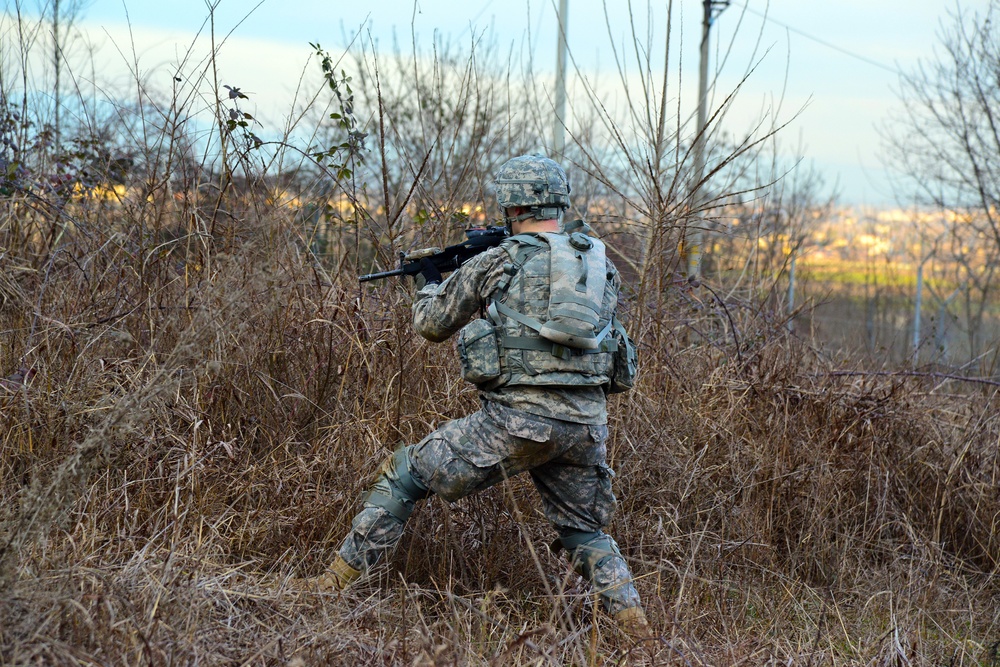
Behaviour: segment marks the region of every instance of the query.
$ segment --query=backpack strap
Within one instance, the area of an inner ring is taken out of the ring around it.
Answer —
[[[511,258],[511,263],[504,265],[504,274],[493,293],[493,297],[487,309],[487,314],[496,326],[502,323],[496,307],[506,294],[514,277],[520,270],[529,258],[547,246],[546,242],[530,234],[518,234],[507,239],[502,246]],[[511,309],[507,309],[511,312],[516,312]]]
[[[504,265],[504,275],[498,283],[494,295],[493,302],[504,297],[514,276],[531,256],[547,246],[547,243],[531,234],[518,234],[505,240],[502,246],[511,258],[511,263]]]

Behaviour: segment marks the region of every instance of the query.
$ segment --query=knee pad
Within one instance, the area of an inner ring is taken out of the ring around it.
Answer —
[[[365,506],[379,507],[387,511],[402,522],[406,522],[413,511],[416,501],[426,498],[430,493],[429,489],[412,474],[409,461],[409,446],[394,451],[382,464],[372,486],[363,498]]]
[[[568,551],[574,570],[588,580],[593,580],[595,571],[599,570],[612,559],[617,558],[624,560],[616,542],[608,535],[602,531],[592,532],[567,532],[560,537],[560,544]]]
[[[621,610],[641,605],[639,595],[632,582],[632,575],[615,541],[608,535],[600,531],[591,533],[571,531],[563,531],[559,541],[569,551],[574,570],[589,581],[596,590],[605,609],[610,613],[617,613]]]

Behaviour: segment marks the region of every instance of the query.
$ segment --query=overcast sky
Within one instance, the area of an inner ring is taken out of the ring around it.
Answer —
[[[739,109],[748,120],[784,92],[783,117],[805,106],[785,132],[784,143],[790,147],[801,144],[831,185],[838,181],[843,202],[884,206],[893,202],[879,157],[880,139],[876,128],[896,104],[897,70],[912,71],[919,59],[931,57],[941,22],[955,3],[943,0],[771,0],[735,0],[720,15],[714,27],[713,70],[721,53],[730,52],[719,77],[721,91],[740,79],[750,63],[760,61],[741,92]],[[216,34],[232,34],[222,52],[223,79],[252,92],[265,113],[272,114],[285,105],[311,55],[310,42],[318,42],[333,53],[344,48],[346,36],[363,26],[384,50],[398,42],[409,52],[412,31],[421,45],[428,46],[436,32],[463,42],[486,32],[504,52],[532,50],[537,71],[554,71],[557,0],[354,0],[264,0],[259,3],[221,0],[215,14]],[[86,8],[81,25],[104,46],[105,56],[124,70],[124,59],[113,50],[130,51],[129,40],[134,40],[141,69],[151,71],[182,54],[208,14],[204,0],[93,0]],[[570,0],[568,34],[571,53],[582,71],[612,75],[613,65],[605,10],[611,19],[610,34],[620,45],[628,25],[628,0]],[[674,0],[674,68],[679,67],[686,85],[696,83],[701,0]],[[666,2],[631,2],[638,31],[660,45],[666,30]],[[968,0],[963,7],[983,10],[989,0]],[[132,38],[125,29],[126,17],[132,26]],[[727,121],[739,125],[739,115]],[[166,66],[160,76],[171,76]]]

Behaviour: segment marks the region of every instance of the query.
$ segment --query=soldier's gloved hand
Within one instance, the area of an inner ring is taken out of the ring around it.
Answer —
[[[429,284],[438,284],[442,282],[443,278],[439,270],[429,258],[424,258],[419,261],[420,272],[416,277],[418,288],[422,288]]]

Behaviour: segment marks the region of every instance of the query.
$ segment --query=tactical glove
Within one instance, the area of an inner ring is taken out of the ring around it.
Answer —
[[[418,274],[423,280],[424,285],[417,285],[422,288],[424,286],[431,284],[438,284],[442,282],[442,274],[429,258],[424,258],[420,260],[420,273]]]

